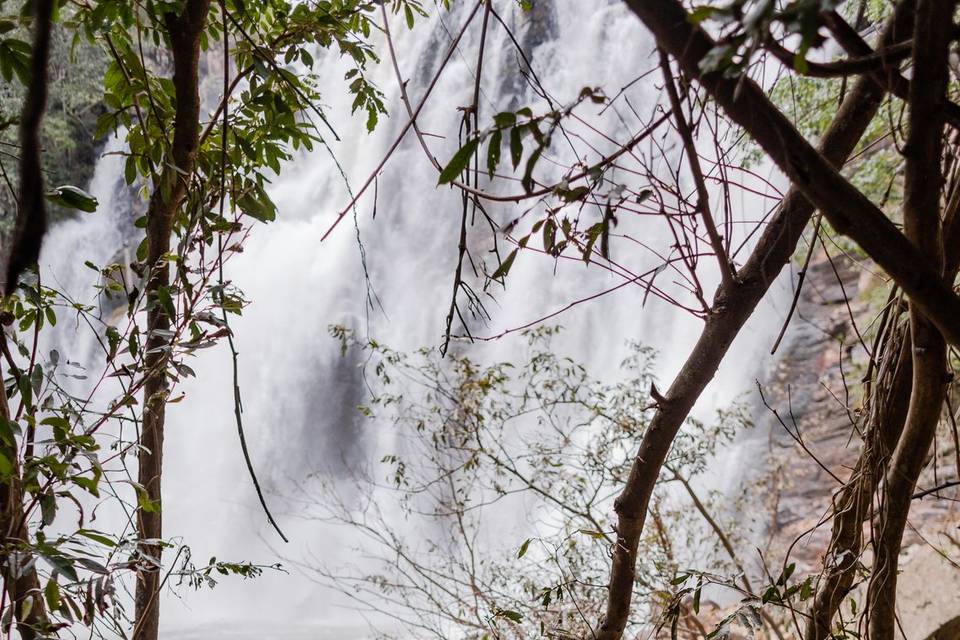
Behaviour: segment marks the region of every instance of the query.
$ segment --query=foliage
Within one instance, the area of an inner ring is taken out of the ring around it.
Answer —
[[[52,58],[59,61],[50,71],[50,98],[42,132],[42,143],[48,159],[46,166],[48,183],[55,185],[86,185],[91,178],[100,141],[94,138],[93,132],[97,118],[103,109],[101,80],[108,59],[99,46],[72,39],[72,31],[64,25],[57,25],[53,32]],[[20,117],[19,109],[23,98],[22,83],[26,60],[30,48],[24,26],[26,21],[19,16],[0,16],[0,77],[0,143],[11,149],[16,145],[16,125]],[[0,154],[0,162],[6,175],[0,190],[0,204],[4,217],[0,224],[7,225],[11,219],[15,204],[14,194],[19,172],[15,155]],[[70,215],[70,208],[54,207],[51,213],[54,220]]]
[[[343,326],[330,329],[346,351],[367,362],[371,400],[359,409],[379,429],[390,429],[392,442],[370,480],[380,487],[359,503],[333,493],[314,501],[328,516],[356,528],[367,542],[357,552],[376,559],[373,567],[355,574],[328,567],[314,568],[337,587],[405,624],[404,638],[430,632],[442,637],[528,638],[585,636],[599,613],[613,538],[609,513],[633,457],[633,444],[645,431],[655,403],[650,394],[654,351],[637,343],[621,366],[623,380],[606,384],[590,376],[582,364],[557,354],[551,340],[559,329],[542,328],[526,334],[528,350],[514,360],[483,365],[459,354],[444,359],[434,350],[400,353],[374,340],[361,340]],[[662,516],[660,532],[646,539],[636,587],[651,596],[653,611],[638,611],[634,623],[640,627],[664,613],[676,594],[681,568],[694,559],[684,550],[681,531],[691,536],[688,549],[700,546],[713,568],[723,571],[729,566],[716,556],[714,542],[696,545],[697,517],[675,505],[669,482],[682,473],[687,478],[701,474],[716,450],[750,422],[742,404],[720,412],[709,422],[690,420],[670,456],[656,510]],[[714,573],[710,581],[723,584],[734,582]],[[384,505],[399,504],[399,514]]]
[[[50,620],[38,632],[49,636],[79,624],[95,636],[126,635],[130,622],[122,581],[129,573],[161,570],[132,530],[135,511],[154,512],[161,508],[130,475],[125,462],[140,450],[136,437],[144,403],[137,395],[153,372],[145,365],[147,340],[160,338],[164,375],[171,383],[170,403],[183,398],[172,393],[177,383],[196,374],[187,362],[198,352],[231,335],[226,314],[240,314],[246,302],[241,291],[221,278],[223,262],[240,250],[253,222],[271,222],[278,212],[266,188],[296,151],[324,144],[326,121],[314,70],[333,54],[349,60],[344,89],[354,95],[353,111],[365,114],[366,129],[371,130],[385,111],[382,94],[366,77],[369,64],[378,61],[370,40],[379,3],[355,0],[296,3],[279,0],[232,0],[212,5],[200,42],[211,67],[228,65],[218,105],[202,128],[193,172],[174,167],[189,186],[187,198],[175,215],[174,248],[161,265],[146,265],[147,238],[142,241],[133,263],[88,264],[98,297],[76,300],[32,276],[2,302],[8,377],[4,380],[11,418],[0,423],[0,481],[22,486],[28,540],[4,539],[4,581],[25,570],[39,573]],[[169,47],[166,13],[181,10],[181,2],[133,4],[117,0],[61,5],[57,19],[56,64],[63,68],[69,51],[81,60],[74,74],[54,73],[51,109],[72,118],[76,111],[97,119],[84,134],[91,145],[109,135],[125,137],[125,179],[144,201],[170,184],[158,178],[169,160],[176,114],[175,84],[169,74]],[[0,16],[0,74],[3,78],[4,109],[17,105],[27,79],[29,1],[18,15]],[[162,541],[182,558],[167,569],[174,583],[213,587],[219,574],[255,577],[265,568],[248,563],[212,560],[202,567],[192,565],[188,546]],[[79,188],[55,181],[47,196],[54,205],[100,215],[96,199]],[[78,326],[77,353],[41,352],[40,345],[55,343],[56,326],[69,317]],[[143,280],[150,269],[170,265],[176,274],[172,284],[146,295]],[[47,117],[46,140],[55,148],[82,137],[65,129],[61,117]],[[110,531],[91,528],[92,515],[102,507],[125,515],[130,521]],[[147,311],[160,307],[173,322],[170,330],[150,332],[144,322]],[[391,10],[405,15],[408,23],[425,14],[418,0],[393,0]],[[86,176],[48,153],[45,162],[82,184]],[[24,613],[4,600],[4,632]],[[102,315],[99,299],[123,301],[120,314]],[[89,341],[99,345],[99,357],[89,361],[81,347]],[[3,134],[12,133],[15,114],[3,113]],[[30,594],[22,606],[32,606],[38,594]],[[135,227],[147,227],[146,217],[139,217]],[[103,95],[90,93],[99,84]]]

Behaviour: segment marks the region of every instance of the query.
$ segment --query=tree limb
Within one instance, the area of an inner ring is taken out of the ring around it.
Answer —
[[[960,299],[941,277],[939,266],[932,262],[929,255],[917,249],[873,203],[842,176],[826,157],[812,147],[768,98],[763,90],[748,77],[730,78],[721,71],[703,73],[699,64],[714,48],[715,42],[706,32],[690,23],[688,14],[677,0],[626,0],[627,4],[653,33],[659,46],[673,55],[690,77],[698,79],[732,120],[742,127],[764,150],[798,189],[818,207],[837,231],[852,238],[885,270],[910,297],[913,304],[933,322],[951,344],[960,345]]]
[[[778,212],[759,239],[753,252],[738,274],[740,282],[731,287],[720,285],[714,307],[694,348],[657,409],[641,444],[623,491],[616,501],[617,525],[617,541],[613,549],[606,615],[596,635],[597,640],[616,640],[621,637],[629,616],[639,540],[643,530],[648,505],[661,468],[675,436],[698,398],[712,378],[729,347],[777,275],[792,255],[802,234],[814,211],[814,206],[796,189],[791,189],[786,195]],[[860,79],[848,94],[822,139],[820,147],[826,158],[838,166],[846,161],[879,108],[885,93],[873,80]],[[908,11],[898,11],[890,25],[905,18]],[[885,29],[882,42],[888,42],[893,28],[889,26]]]
[[[887,471],[881,499],[881,509],[873,570],[867,593],[869,637],[873,640],[893,640],[896,632],[896,590],[899,556],[903,533],[917,480],[933,440],[946,394],[947,381],[946,342],[925,307],[910,299],[910,320],[913,351],[913,387],[905,426]],[[909,134],[904,150],[906,162],[905,176],[904,225],[906,236],[921,253],[932,258],[942,271],[943,250],[941,239],[940,201],[943,182],[941,162],[943,150],[944,106],[949,78],[949,53],[955,1],[937,0],[918,0],[915,20],[913,70],[909,99]]]

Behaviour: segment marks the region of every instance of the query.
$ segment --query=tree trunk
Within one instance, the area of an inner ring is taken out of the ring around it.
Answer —
[[[139,571],[135,594],[136,619],[133,640],[157,640],[159,624],[159,593],[162,580],[161,561],[162,515],[161,486],[164,428],[168,386],[166,371],[169,340],[164,336],[174,320],[158,299],[158,292],[170,286],[170,274],[166,256],[170,250],[175,215],[187,192],[189,176],[193,170],[199,135],[199,117],[198,68],[200,40],[209,8],[210,0],[187,0],[180,15],[166,14],[164,20],[172,51],[176,97],[173,141],[169,157],[154,188],[147,214],[148,259],[149,271],[147,288],[148,310],[148,335],[145,360],[144,408],[140,444],[138,481],[144,488],[147,508],[138,508],[138,533],[141,539],[150,540],[140,546],[145,566]]]
[[[4,583],[9,601],[13,604],[16,615],[18,632],[23,640],[32,640],[43,634],[48,625],[45,603],[31,552],[24,549],[29,543],[29,534],[23,507],[24,495],[20,475],[19,453],[15,444],[0,441],[0,450],[11,462],[13,466],[10,477],[0,482],[0,530],[3,536]],[[10,414],[6,397],[3,393],[0,402],[0,418],[9,420]],[[29,598],[31,605],[23,605]]]
[[[752,255],[738,274],[738,280],[731,286],[720,286],[714,306],[696,345],[659,406],[644,437],[623,491],[614,505],[617,515],[617,541],[613,549],[606,615],[596,636],[598,640],[616,640],[621,637],[628,620],[635,577],[636,555],[644,524],[648,504],[665,458],[679,429],[702,392],[713,377],[731,343],[794,251],[801,235],[814,211],[813,205],[796,189],[791,189],[785,197],[778,213],[764,231]],[[861,78],[849,92],[820,144],[821,152],[838,167],[844,164],[879,108],[884,92],[876,82]],[[897,16],[885,29],[881,42],[890,43],[894,36],[894,25],[910,13],[898,11]]]
[[[913,351],[913,388],[904,431],[892,457],[883,488],[873,570],[867,593],[868,630],[871,640],[893,640],[896,632],[896,593],[898,562],[903,533],[916,483],[935,435],[947,388],[946,341],[922,305],[910,300],[910,317]],[[955,2],[943,0],[918,0],[915,20],[913,74],[909,97],[909,132],[904,151],[906,161],[905,176],[904,226],[906,236],[914,246],[936,263],[942,273],[943,251],[941,240],[940,204],[943,181],[941,163],[943,149],[944,107],[949,76],[948,59],[951,40]]]
[[[0,270],[4,278],[0,292],[4,295],[15,286],[20,273],[26,268],[36,263],[46,226],[46,217],[39,135],[47,99],[48,64],[53,7],[53,0],[37,0],[34,5],[34,34],[31,64],[31,76],[24,103],[21,120],[20,198],[10,252]],[[4,583],[7,595],[16,615],[18,632],[23,640],[31,640],[46,632],[49,624],[39,580],[32,556],[28,550],[29,534],[24,508],[24,495],[20,473],[19,451],[15,442],[0,442],[0,449],[12,465],[10,476],[0,481],[0,533],[3,537]],[[0,391],[0,419],[11,420],[5,389]]]
[[[909,322],[899,322],[895,317],[891,336],[884,342],[870,400],[869,418],[864,428],[865,435],[859,459],[849,479],[835,500],[831,539],[824,561],[824,568],[810,613],[811,617],[805,632],[805,640],[826,640],[831,637],[832,621],[844,599],[852,588],[863,548],[863,523],[870,515],[872,501],[890,456],[902,432],[908,409],[911,393],[912,366]]]

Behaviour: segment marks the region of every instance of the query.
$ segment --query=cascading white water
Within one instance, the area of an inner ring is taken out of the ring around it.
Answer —
[[[264,520],[241,456],[234,423],[230,355],[224,348],[205,353],[191,364],[198,376],[185,384],[186,400],[169,408],[165,456],[164,503],[166,536],[182,537],[200,560],[211,556],[269,564],[280,558],[334,558],[350,553],[350,532],[297,518],[296,509],[278,499],[315,470],[336,473],[340,465],[368,464],[379,447],[359,426],[354,410],[363,393],[355,364],[342,358],[326,327],[338,322],[369,333],[399,350],[439,344],[449,303],[460,218],[460,195],[448,188],[435,188],[438,176],[411,135],[392,157],[377,183],[376,219],[371,192],[359,204],[359,225],[372,283],[384,308],[369,310],[353,221],[348,217],[322,245],[319,241],[349,197],[337,168],[323,148],[290,161],[270,191],[279,207],[278,221],[256,227],[243,253],[230,260],[227,273],[253,303],[235,323],[245,424],[254,462],[291,544],[284,546]],[[328,592],[292,568],[290,574],[270,572],[252,582],[226,578],[218,588],[164,597],[163,610],[164,638],[363,638],[364,622]],[[552,16],[548,23],[529,25],[512,1],[497,6],[532,46],[530,60],[547,89],[563,104],[575,99],[583,86],[601,87],[612,96],[648,67],[653,48],[640,23],[616,0],[586,4],[578,0],[557,0],[537,16]],[[659,347],[659,377],[666,382],[677,372],[700,329],[700,321],[645,294],[638,285],[572,308],[552,321],[565,326],[557,346],[586,364],[595,376],[615,378],[629,338]],[[122,173],[121,157],[105,155],[98,165],[91,189],[100,199],[99,213],[60,226],[50,234],[41,262],[44,278],[90,300],[92,272],[82,267],[84,259],[103,265],[128,237],[130,216],[116,196]],[[611,273],[578,261],[556,263],[542,254],[521,252],[504,291],[497,293],[490,325],[471,327],[479,335],[495,335],[619,283]],[[347,118],[351,99],[343,90],[343,68],[332,55],[324,61],[320,86],[328,87],[327,109],[343,141],[329,143],[355,188],[364,181],[406,121],[387,54],[372,76],[389,97],[390,118],[368,136],[360,118]],[[443,162],[455,151],[460,108],[471,103],[480,20],[468,32],[418,121],[427,132],[434,152]],[[430,20],[409,33],[398,19],[393,25],[400,66],[416,104],[466,12],[461,7],[448,12],[434,7]],[[528,104],[544,109],[520,79],[517,59],[503,30],[491,23],[481,87],[480,116],[482,127],[496,111]],[[765,303],[731,353],[697,409],[702,415],[745,390],[773,331],[769,303]],[[508,359],[523,339],[513,333],[497,341],[455,346],[485,360]],[[666,239],[670,231],[654,218],[621,221],[622,227],[643,238]],[[617,140],[624,140],[637,132],[586,109],[579,112]],[[632,85],[627,94],[636,105],[650,104],[654,85],[646,80]],[[504,223],[518,215],[510,206],[492,207],[491,213]],[[747,219],[762,209],[757,201],[739,202]],[[588,141],[601,151],[611,150],[611,144],[595,135]],[[92,357],[77,340],[71,359]],[[639,257],[630,264],[637,273],[650,258]],[[490,238],[478,225],[472,230],[478,238]]]

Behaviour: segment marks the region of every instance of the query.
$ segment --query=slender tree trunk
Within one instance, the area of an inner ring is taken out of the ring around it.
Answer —
[[[44,600],[32,555],[25,548],[29,543],[29,533],[23,509],[24,496],[20,473],[19,453],[14,443],[0,442],[0,450],[13,465],[10,477],[0,482],[0,530],[3,536],[3,578],[9,602],[13,604],[17,619],[17,628],[22,640],[32,640],[44,634],[48,621]],[[0,418],[10,419],[9,409],[5,394],[0,393]],[[29,599],[30,605],[24,605]]]
[[[42,241],[47,225],[40,146],[40,128],[46,108],[48,88],[48,64],[54,0],[38,0],[34,5],[34,34],[31,63],[31,74],[21,114],[20,135],[20,193],[18,211],[13,233],[9,255],[3,272],[5,277],[4,294],[15,287],[19,276],[25,269],[35,264],[39,256]]]
[[[913,388],[904,431],[892,457],[883,488],[874,564],[867,597],[869,637],[873,640],[893,640],[896,632],[896,589],[899,554],[905,525],[917,480],[933,440],[945,398],[947,384],[946,341],[922,307],[911,300],[910,315],[913,352]],[[948,60],[955,2],[944,0],[918,0],[915,20],[913,76],[909,96],[909,132],[904,154],[906,158],[904,216],[904,227],[907,238],[943,270],[940,209],[943,181],[941,163],[943,148],[944,107],[949,76]]]
[[[147,224],[149,279],[147,284],[148,310],[148,333],[145,361],[147,379],[144,385],[144,412],[141,430],[138,479],[145,491],[148,508],[138,508],[138,531],[140,538],[151,541],[140,545],[146,561],[138,576],[135,594],[136,617],[133,638],[137,640],[157,640],[159,624],[159,593],[162,580],[161,547],[158,542],[162,537],[162,514],[161,485],[165,411],[168,389],[166,370],[168,340],[165,336],[173,321],[167,308],[159,303],[158,292],[170,286],[170,274],[166,256],[170,250],[173,225],[178,208],[186,195],[189,177],[193,170],[199,135],[199,86],[198,68],[200,38],[209,8],[210,0],[187,0],[180,15],[166,14],[165,25],[170,42],[174,68],[173,80],[176,94],[174,132],[170,155],[156,184],[148,207]]]
[[[40,129],[47,102],[48,62],[52,24],[53,0],[37,0],[34,4],[34,33],[31,64],[31,74],[21,118],[20,199],[10,253],[4,257],[7,261],[0,270],[4,278],[0,292],[4,295],[14,286],[22,270],[36,263],[46,228],[46,216],[40,148]],[[24,497],[18,448],[15,442],[0,442],[0,449],[13,466],[9,477],[0,481],[0,531],[3,537],[3,579],[8,598],[16,615],[18,632],[23,640],[32,640],[47,631],[49,623],[37,573],[32,556],[26,548],[29,544],[29,532],[24,511]],[[0,389],[0,418],[8,421],[11,417],[4,389]]]

